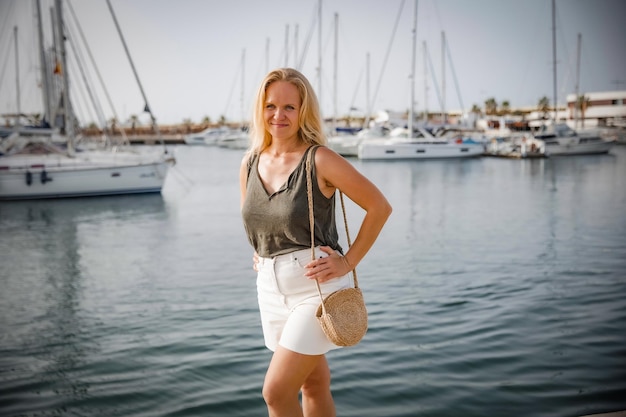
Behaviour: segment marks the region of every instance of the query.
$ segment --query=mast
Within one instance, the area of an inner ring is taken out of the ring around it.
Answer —
[[[270,41],[270,37],[266,38],[265,55],[265,73],[268,73],[269,71],[269,61]]]
[[[52,110],[50,89],[49,82],[47,60],[46,62],[42,18],[41,5],[40,0],[37,0],[36,5],[38,28],[39,51],[40,55],[40,65],[43,88],[44,119],[49,123],[51,123],[52,115]]]
[[[322,109],[322,0],[319,0],[318,3],[318,75],[318,99],[320,107],[320,113]]]
[[[428,124],[428,55],[427,50],[426,43],[427,42],[423,41],[423,48],[424,70],[424,121],[425,125]]]
[[[298,49],[299,25],[295,23],[294,32],[294,68],[296,67],[298,58]]]
[[[364,123],[364,128],[368,128],[370,119],[371,110],[370,89],[370,55],[369,51],[366,55],[366,113]]]
[[[69,155],[73,155],[74,151],[74,126],[73,113],[70,100],[69,87],[69,79],[68,75],[67,56],[65,46],[64,24],[62,6],[61,0],[55,0],[55,8],[57,19],[57,27],[61,60],[61,67],[63,87],[62,86],[63,109],[63,127],[68,138],[67,142],[68,152]]]
[[[558,109],[557,108],[557,65],[556,42],[556,9],[555,0],[552,0],[552,36],[553,58],[553,93],[554,103],[553,124],[556,124],[557,118],[558,120],[557,113]]]
[[[445,71],[445,47],[446,41],[445,36],[445,32],[442,31],[441,35],[442,45],[442,95],[441,93],[442,99],[441,103],[442,109],[442,124],[446,125],[447,121],[445,103],[446,96]]]
[[[575,126],[577,130],[580,118],[579,111],[579,105],[584,105],[584,102],[579,103],[579,87],[580,71],[580,67],[581,49],[582,37],[581,33],[578,33],[577,41],[577,59],[576,74],[575,97],[574,107],[575,115]],[[584,97],[582,100],[584,101]]]
[[[20,126],[21,102],[20,86],[19,77],[20,72],[19,71],[18,34],[18,27],[14,25],[14,34],[15,56],[15,62],[16,70],[15,74],[16,80],[16,92],[17,106],[15,118],[15,125],[16,131]]]
[[[338,31],[339,17],[337,12],[334,16],[335,17],[334,44],[334,57],[333,80],[333,121],[332,126],[333,132],[336,132],[337,116],[337,93],[338,85],[337,81],[338,69]]]
[[[245,96],[244,98],[245,82],[245,58],[246,52],[245,47],[242,52],[242,59],[241,63],[242,67],[241,76],[241,93],[240,97],[241,119],[241,125],[243,128],[245,117],[244,108]]]
[[[413,137],[414,106],[415,100],[415,78],[416,56],[416,42],[417,22],[417,18],[418,0],[415,0],[414,13],[414,18],[412,34],[412,59],[410,81],[411,86],[410,97],[410,103],[408,119],[408,137],[411,138]]]
[[[284,43],[285,56],[284,67],[288,67],[289,51],[289,24],[287,24],[285,28],[285,45]]]

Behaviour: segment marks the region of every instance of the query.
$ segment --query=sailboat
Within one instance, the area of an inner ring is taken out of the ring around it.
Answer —
[[[483,154],[484,148],[482,144],[471,139],[462,139],[454,140],[444,137],[435,137],[423,128],[418,127],[414,128],[415,74],[416,41],[417,25],[417,13],[418,1],[415,0],[414,11],[414,21],[412,35],[412,53],[411,82],[411,102],[409,107],[408,128],[397,128],[391,131],[388,138],[380,139],[370,139],[361,141],[358,146],[358,158],[363,160],[408,159],[439,159],[478,157]]]
[[[13,132],[0,141],[0,200],[16,200],[149,193],[161,192],[170,166],[176,161],[166,148],[157,152],[140,152],[109,146],[99,150],[96,146],[76,146],[79,136],[75,134],[75,125],[68,86],[68,72],[63,70],[61,94],[50,100],[54,93],[44,80],[43,96],[44,106],[46,102],[55,101],[60,104],[51,119],[62,119],[61,127],[54,126],[50,129],[42,128],[22,128],[17,121]],[[57,54],[61,57],[60,68],[67,69],[65,41],[68,35],[64,33],[63,16],[63,6],[60,0],[55,0],[55,27],[60,39]],[[40,33],[40,64],[43,68],[42,73],[46,76],[45,46],[43,45],[41,7],[40,1],[36,0],[38,24]],[[122,41],[125,42],[111,6],[107,0]],[[158,131],[154,117],[150,111],[153,123]],[[146,102],[146,112],[150,108]]]
[[[581,134],[564,123],[557,123],[557,104],[556,35],[556,9],[555,0],[552,0],[552,21],[553,67],[554,114],[550,123],[542,125],[538,133],[533,134],[535,138],[543,141],[545,145],[545,151],[548,156],[570,155],[593,154],[599,154],[608,153],[615,143],[615,139],[607,139],[593,133]]]

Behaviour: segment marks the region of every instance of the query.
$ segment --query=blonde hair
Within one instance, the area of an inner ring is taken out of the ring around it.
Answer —
[[[269,86],[276,81],[285,81],[290,83],[298,89],[301,101],[299,113],[299,126],[298,135],[301,140],[311,145],[315,144],[326,145],[326,138],[323,131],[323,126],[318,101],[312,86],[304,75],[298,71],[292,68],[278,68],[268,73],[263,80],[256,95],[252,118],[251,133],[250,131],[251,144],[249,152],[256,153],[260,153],[271,144],[272,138],[265,128],[264,113],[264,109],[266,98],[266,93]]]

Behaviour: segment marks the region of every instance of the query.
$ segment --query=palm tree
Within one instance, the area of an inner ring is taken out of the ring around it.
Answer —
[[[485,113],[488,115],[492,115],[497,113],[497,102],[494,98],[490,98],[485,101]]]
[[[501,108],[500,110],[501,114],[505,115],[510,113],[510,104],[508,100],[504,100],[501,104]]]
[[[193,124],[191,119],[187,118],[186,118],[184,119],[183,120],[183,124],[185,128],[186,133],[188,134],[191,132],[191,128]]]
[[[223,115],[222,114],[219,118],[219,125],[222,126],[226,124],[226,117]]]
[[[550,109],[550,101],[547,96],[543,96],[543,97],[539,99],[537,107],[538,107],[538,112],[539,110],[542,114],[542,118],[545,119],[547,118],[547,114],[549,113]]]
[[[202,122],[203,128],[204,128],[208,127],[211,123],[211,120],[209,116],[205,116],[202,120]]]
[[[473,104],[471,109],[470,112],[470,113],[474,115],[473,122],[474,127],[476,127],[477,121],[482,115],[482,111],[480,107],[477,104]]]
[[[578,96],[576,102],[576,110],[581,112],[580,113],[580,118],[582,122],[582,126],[584,129],[585,113],[587,108],[588,108],[590,100],[588,96],[582,95]]]

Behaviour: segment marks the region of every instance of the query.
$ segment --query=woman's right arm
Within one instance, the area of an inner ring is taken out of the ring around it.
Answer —
[[[242,208],[245,200],[246,194],[247,183],[248,171],[248,162],[250,157],[250,153],[246,153],[243,158],[240,167],[239,179],[240,185],[240,208]]]

